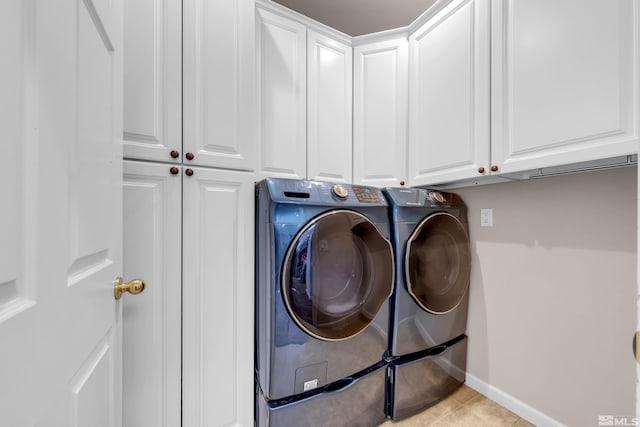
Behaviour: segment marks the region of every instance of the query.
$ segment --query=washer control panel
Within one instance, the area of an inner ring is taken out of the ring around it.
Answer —
[[[318,181],[301,180],[281,178],[267,178],[265,180],[271,199],[276,202],[287,202],[299,204],[320,205],[332,206],[333,205],[339,205],[345,207],[366,205],[370,206],[376,205],[383,206],[388,206],[387,201],[383,194],[381,189],[374,187],[355,185],[344,183],[333,183]]]
[[[359,202],[364,203],[379,203],[382,201],[380,197],[381,197],[381,192],[377,188],[362,186],[353,185],[352,187],[355,195]]]

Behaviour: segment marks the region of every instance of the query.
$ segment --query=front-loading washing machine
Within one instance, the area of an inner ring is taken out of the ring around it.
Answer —
[[[449,394],[464,381],[466,367],[466,327],[468,306],[471,260],[466,206],[456,194],[417,188],[388,188],[383,191],[390,204],[390,219],[396,264],[396,282],[391,304],[389,352],[393,359],[390,379],[391,401],[391,418],[398,419],[406,417],[436,403]]]
[[[256,416],[259,425],[305,425],[304,419],[296,419],[303,404],[307,410],[303,411],[309,419],[324,419],[328,425],[346,425],[353,418],[332,413],[323,401],[338,397],[351,416],[363,411],[370,412],[370,404],[365,405],[356,383],[364,384],[373,381],[387,368],[382,362],[388,347],[389,323],[389,298],[393,290],[395,270],[393,249],[389,240],[388,205],[380,189],[362,186],[311,181],[273,178],[261,181],[256,186],[256,311],[255,320],[256,342]],[[371,395],[384,395],[385,381],[380,379],[374,387],[369,384],[366,388]],[[384,399],[380,399],[376,417],[384,421]]]

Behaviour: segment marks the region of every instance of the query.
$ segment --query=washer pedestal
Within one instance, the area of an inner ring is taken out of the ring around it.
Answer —
[[[371,427],[380,425],[386,420],[384,411],[385,393],[385,380],[387,365],[383,365],[367,373],[327,385],[321,391],[299,400],[271,402],[266,401],[261,394],[257,392],[256,407],[256,425],[260,427]]]

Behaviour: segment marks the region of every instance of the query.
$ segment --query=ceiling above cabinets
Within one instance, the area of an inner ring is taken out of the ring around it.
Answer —
[[[313,19],[351,36],[358,36],[407,26],[436,2],[436,0],[404,0],[400,3],[396,0],[324,0],[320,1],[314,0],[272,0]]]

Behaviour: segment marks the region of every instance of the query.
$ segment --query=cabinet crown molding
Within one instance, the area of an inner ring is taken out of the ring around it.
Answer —
[[[394,29],[353,37],[351,45],[355,47],[382,41],[395,40],[403,38],[408,40],[409,34],[409,26]]]
[[[328,26],[279,4],[271,0],[256,0],[255,4],[257,8],[263,9],[279,15],[289,19],[292,19],[304,25],[309,29],[313,30],[321,34],[337,40],[350,46],[352,45],[353,37]]]

